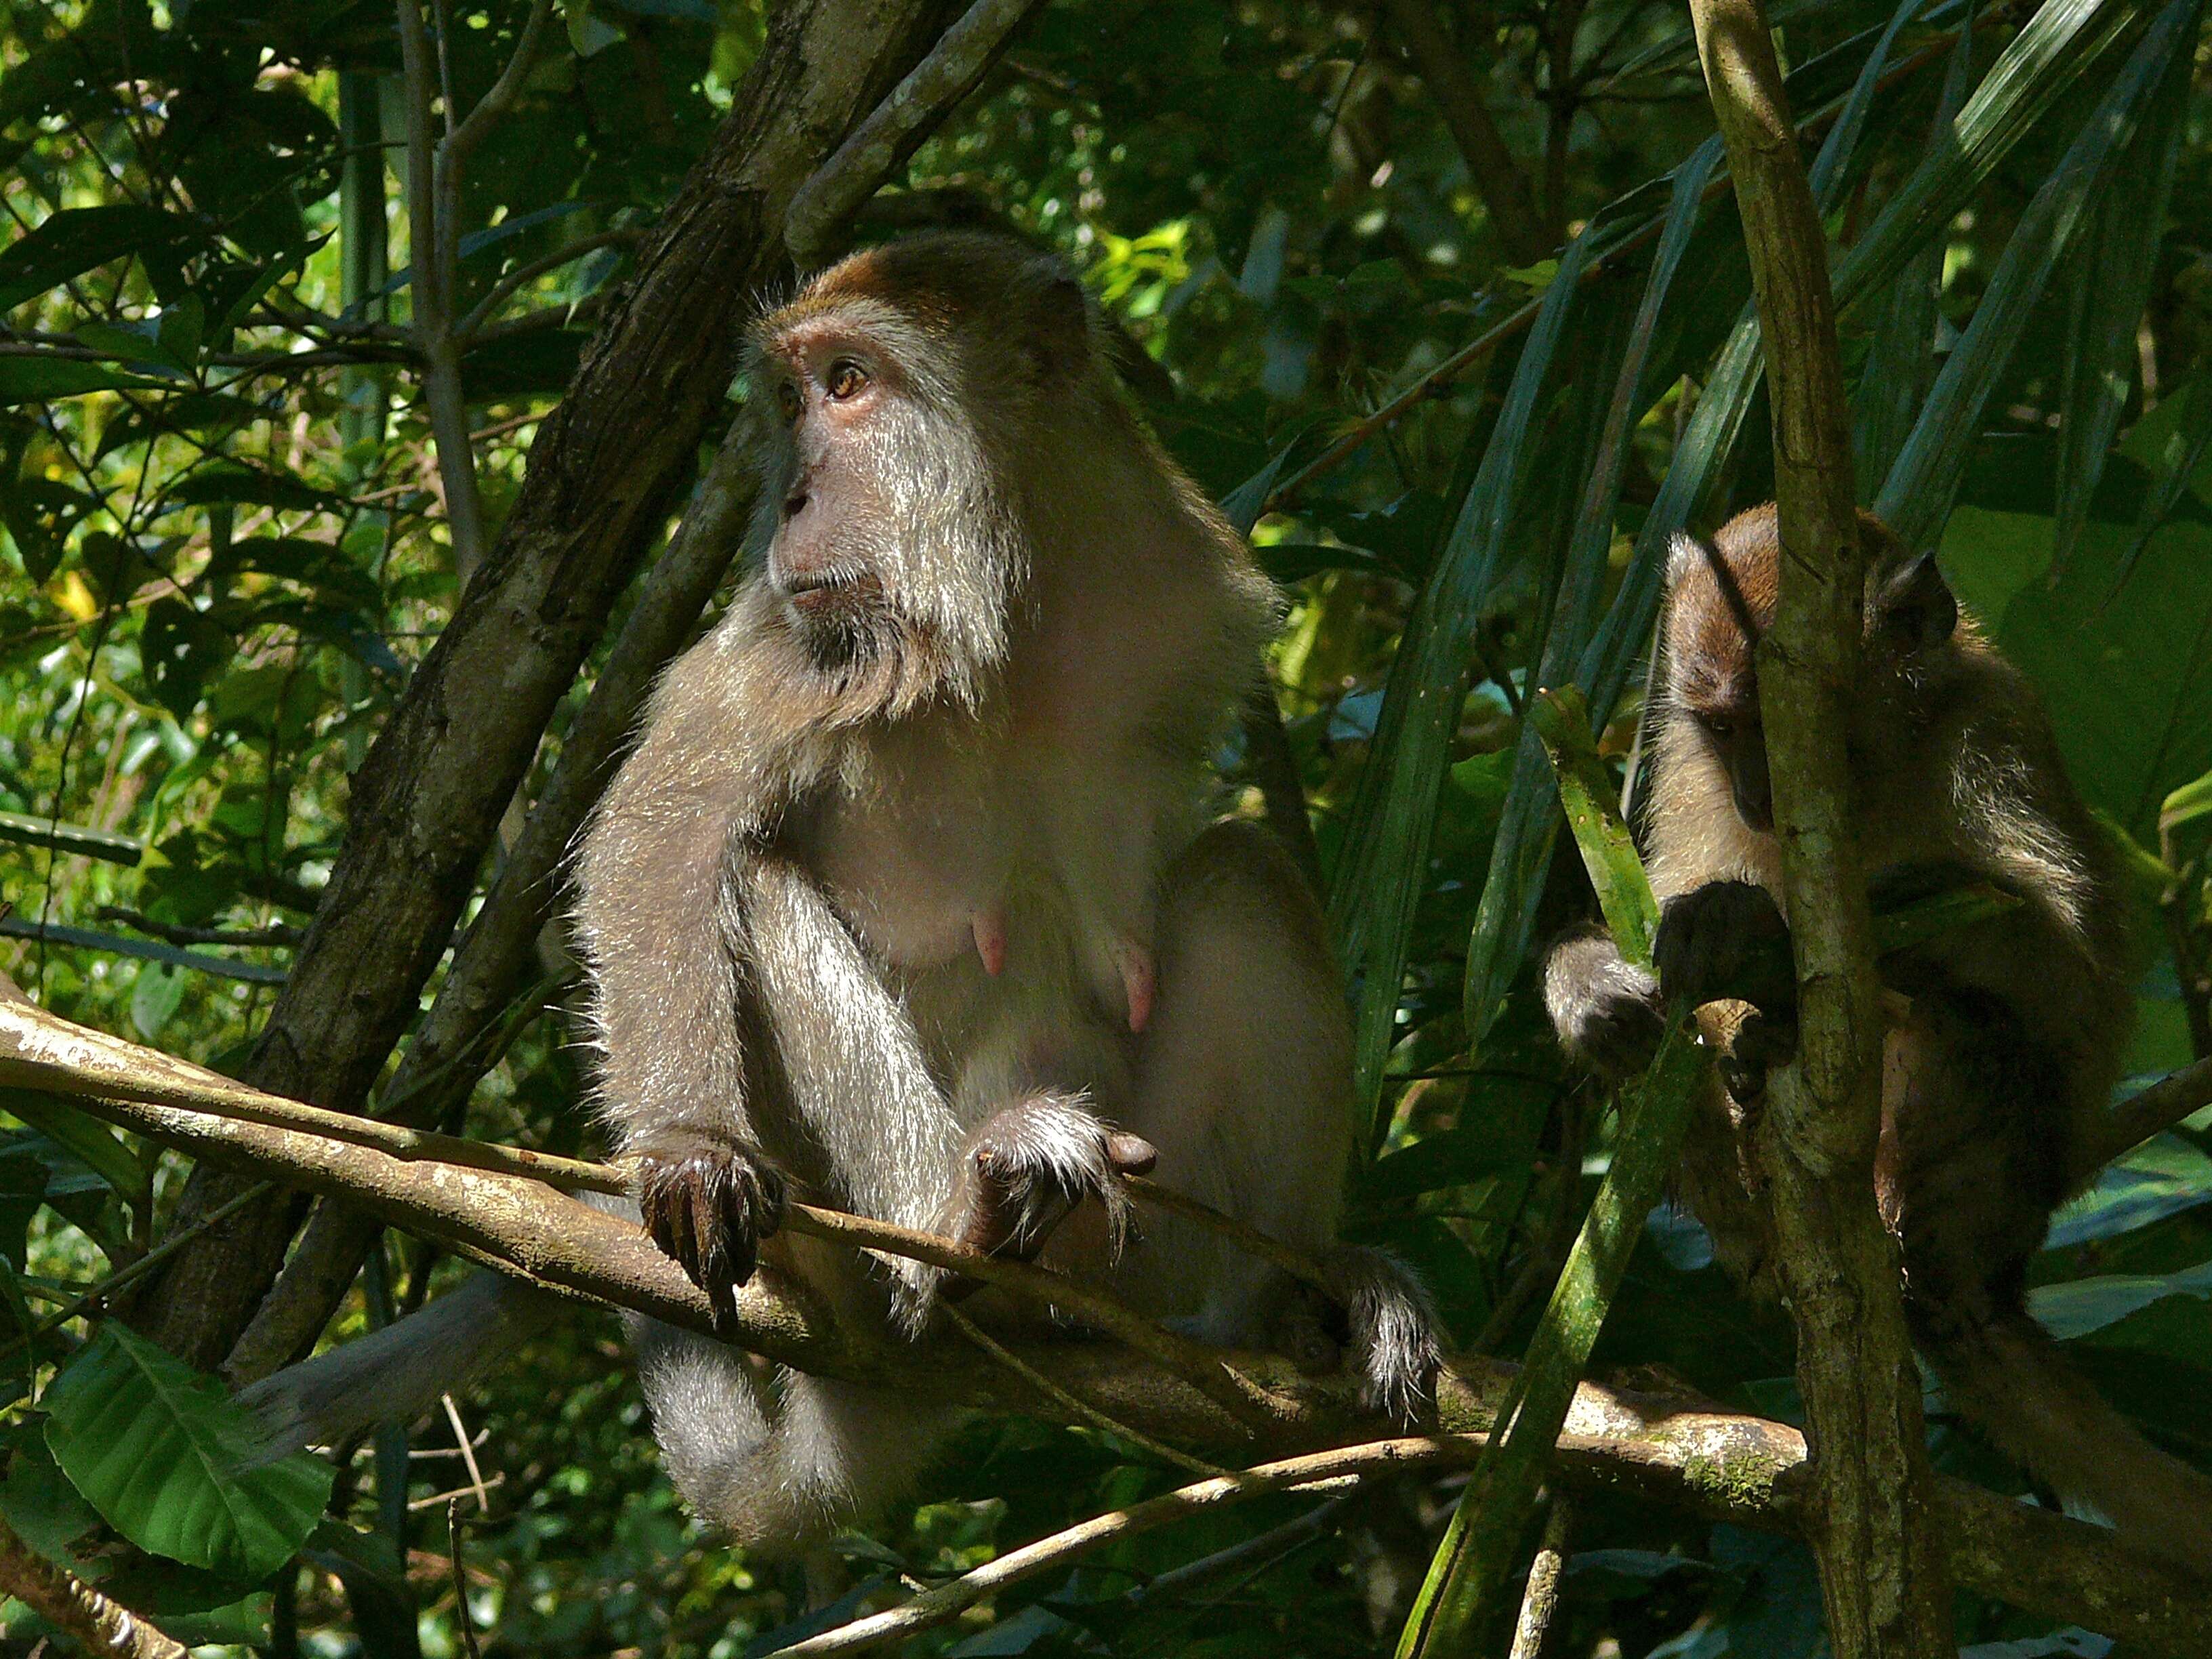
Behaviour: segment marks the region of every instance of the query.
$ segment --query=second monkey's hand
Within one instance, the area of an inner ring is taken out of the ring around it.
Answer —
[[[1105,1209],[1113,1249],[1117,1255],[1127,1233],[1129,1201],[1119,1177],[1147,1173],[1157,1163],[1157,1150],[1141,1137],[1115,1129],[1091,1112],[1078,1096],[1040,1092],[1000,1111],[978,1128],[970,1142],[967,1193],[953,1233],[963,1245],[1025,1261],[1036,1256],[1054,1229],[1085,1199],[1096,1198]]]
[[[757,1264],[759,1243],[778,1231],[787,1199],[784,1177],[756,1148],[737,1139],[693,1130],[670,1129],[641,1141],[630,1148],[637,1160],[636,1194],[643,1224],[652,1238],[709,1297],[718,1325],[735,1322],[735,1290],[750,1278]]]
[[[1695,1007],[1720,999],[1751,1002],[1771,1024],[1795,1023],[1796,994],[1789,928],[1772,896],[1763,888],[1738,879],[1711,882],[1665,901],[1653,947],[1655,965],[1664,997]]]

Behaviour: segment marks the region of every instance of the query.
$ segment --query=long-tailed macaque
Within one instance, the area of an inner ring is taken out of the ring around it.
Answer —
[[[1166,1213],[1130,1225],[1120,1174],[1157,1164],[1161,1180],[1308,1249],[1328,1247],[1349,1135],[1347,1018],[1323,922],[1289,860],[1251,826],[1206,823],[1205,763],[1276,622],[1274,597],[1242,542],[1126,407],[1101,355],[1097,320],[1065,266],[1002,238],[939,233],[853,256],[756,326],[749,371],[765,459],[756,559],[719,625],[672,669],[580,849],[577,933],[593,987],[601,1109],[617,1149],[639,1160],[638,1204],[652,1235],[720,1304],[770,1255],[854,1318],[922,1333],[945,1285],[919,1264],[890,1271],[776,1230],[785,1193],[1044,1260],[1215,1341],[1348,1342],[1371,1401],[1404,1413],[1425,1390],[1437,1354],[1421,1289],[1384,1256],[1335,1250],[1343,1322],[1325,1332],[1278,1274]],[[635,1321],[645,1386],[668,1468],[694,1509],[742,1541],[787,1545],[876,1510],[916,1474],[949,1419],[893,1394],[788,1372],[765,1382],[744,1355],[706,1338]],[[327,1434],[330,1401],[359,1383],[331,1373],[269,1403]]]
[[[2068,1186],[2074,1127],[2106,1109],[2130,1022],[2124,903],[2111,848],[2066,779],[2047,721],[2032,690],[1960,611],[1931,555],[1911,556],[1875,519],[1861,516],[1870,553],[1860,672],[1846,738],[1860,857],[1878,896],[1905,896],[1974,878],[2017,896],[2019,908],[1882,961],[1888,1026],[1876,1182],[1881,1212],[1901,1242],[1908,1321],[1957,1406],[2064,1496],[2092,1504],[2144,1545],[2198,1570],[2212,1568],[2212,1484],[2145,1443],[2079,1378],[2025,1310],[2025,1270]],[[1570,934],[1547,958],[1543,990],[1552,1020],[1571,1056],[1616,1077],[1650,1056],[1672,999],[1704,1005],[1726,988],[1761,1006],[1707,1008],[1708,1032],[1733,1030],[1738,1052],[1775,1055],[1794,1039],[1794,986],[1742,988],[1759,947],[1787,939],[1753,648],[1774,616],[1781,547],[1771,506],[1735,517],[1709,543],[1682,536],[1671,555],[1659,682],[1650,690],[1656,747],[1644,839],[1662,915],[1654,976],[1626,963],[1601,930]],[[1730,1269],[1756,1289],[1771,1290],[1767,1249],[1747,1200],[1735,1133],[1755,1105],[1761,1060],[1729,1068],[1692,1130],[1680,1184]]]

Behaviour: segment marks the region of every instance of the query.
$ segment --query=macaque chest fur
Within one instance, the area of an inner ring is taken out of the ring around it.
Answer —
[[[1207,761],[1258,676],[1279,601],[1245,544],[1122,400],[1092,304],[1065,264],[1005,238],[938,232],[861,252],[818,275],[752,329],[746,406],[761,482],[745,570],[720,621],[670,668],[575,856],[575,938],[590,976],[599,1109],[645,1227],[731,1328],[760,1264],[804,1281],[858,1340],[930,1337],[945,1299],[975,1288],[930,1266],[846,1250],[782,1227],[793,1196],[1077,1273],[1208,1341],[1272,1346],[1317,1370],[1345,1365],[1373,1408],[1407,1421],[1426,1400],[1439,1355],[1425,1291],[1393,1260],[1333,1242],[1349,1138],[1350,1029],[1334,950],[1313,894],[1265,830],[1212,817]],[[741,1544],[786,1550],[873,1515],[913,1484],[959,1413],[899,1391],[769,1368],[714,1337],[634,1318],[630,1330],[665,1465],[690,1506]],[[494,1285],[285,1375],[264,1407],[284,1435],[320,1438],[436,1401],[524,1292]],[[1159,1178],[1316,1258],[1326,1297],[1177,1214],[1136,1214],[1124,1177],[1157,1167]],[[996,1291],[968,1304],[984,1323],[1013,1311]]]

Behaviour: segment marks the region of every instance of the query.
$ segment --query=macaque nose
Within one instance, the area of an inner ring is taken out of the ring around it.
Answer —
[[[799,515],[808,506],[809,495],[805,490],[800,489],[788,496],[783,505],[782,512],[785,519],[788,520]]]
[[[1772,829],[1772,811],[1771,788],[1765,769],[1761,766],[1753,775],[1747,771],[1739,772],[1734,780],[1733,798],[1739,816],[1748,829],[1763,833]]]

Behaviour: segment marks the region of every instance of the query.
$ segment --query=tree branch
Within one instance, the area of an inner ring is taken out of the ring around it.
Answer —
[[[1041,0],[975,0],[969,11],[949,27],[925,59],[912,70],[793,196],[785,216],[784,237],[794,261],[803,268],[822,259],[837,231],[912,152],[924,135],[970,91]]]
[[[1547,257],[1559,245],[1560,235],[1546,220],[1525,178],[1489,111],[1464,54],[1441,27],[1432,0],[1382,0],[1381,11],[1427,88],[1433,105],[1466,161],[1470,185],[1483,202],[1509,258],[1517,266],[1531,266]]]
[[[187,1659],[187,1650],[136,1613],[109,1599],[96,1588],[34,1553],[4,1520],[0,1520],[0,1585],[54,1626],[71,1637],[89,1654],[125,1659]]]
[[[1391,1429],[1360,1406],[1356,1376],[1305,1377],[1279,1356],[1205,1350],[1206,1366],[1248,1377],[1275,1409],[1256,1424],[1177,1372],[1097,1340],[1007,1340],[1022,1369],[942,1342],[915,1348],[842,1333],[825,1322],[806,1287],[767,1268],[738,1292],[736,1318],[720,1334],[777,1363],[926,1400],[1064,1422],[1097,1413],[1159,1441],[1282,1458]],[[403,1159],[370,1146],[180,1107],[106,1103],[101,1115],[372,1209],[394,1224],[441,1241],[473,1260],[569,1296],[635,1310],[684,1328],[715,1334],[708,1299],[637,1227],[531,1180],[490,1168]],[[1962,1586],[2181,1659],[2212,1651],[2212,1604],[2192,1578],[2129,1549],[2108,1532],[1948,1479],[1934,1486],[1935,1535]],[[1765,1530],[1801,1531],[1807,1475],[1804,1437],[1786,1425],[1724,1413],[1700,1399],[1582,1383],[1563,1422],[1553,1473],[1571,1489],[1615,1491]],[[243,1085],[7,1000],[0,987],[0,1084],[66,1091],[97,1088],[222,1103]],[[1489,1434],[1519,1374],[1507,1363],[1462,1354],[1449,1359],[1437,1388],[1437,1430],[1454,1437]],[[1022,1264],[963,1255],[947,1241],[930,1241],[934,1260],[1011,1288],[1026,1279],[1045,1301],[1079,1305],[1058,1275]],[[916,1234],[830,1212],[808,1211],[847,1224],[861,1247],[908,1250]],[[342,1118],[354,1137],[391,1128]],[[477,1146],[477,1164],[519,1153]],[[263,1097],[263,1111],[314,1109]],[[617,1171],[584,1164],[601,1183]]]
[[[1856,684],[1865,555],[1857,531],[1849,419],[1837,346],[1826,247],[1760,0],[1692,0],[1692,13],[1707,85],[1728,151],[1753,278],[1770,381],[1783,558],[1778,617],[1758,651],[1761,705],[1774,772],[1774,800],[1799,985],[1801,1043],[1797,1061],[1774,1077],[1754,1145],[1774,1222],[1778,1271],[1799,1337],[1797,1370],[1815,1455],[1812,1534],[1837,1659],[1931,1659],[1952,1654],[1951,1593],[1929,1495],[1918,1375],[1903,1318],[1897,1246],[1875,1211],[1873,1164],[1879,1123],[1882,1024],[1869,909],[1856,866],[1844,733],[1844,702]]]
[[[270,1091],[351,1110],[363,1102],[403,1030],[470,895],[477,868],[545,727],[690,472],[732,374],[742,315],[786,269],[778,228],[785,204],[835,137],[847,131],[934,40],[944,0],[793,0],[773,11],[766,42],[726,119],[640,251],[635,279],[613,300],[565,398],[537,429],[522,489],[491,551],[353,779],[347,838],[309,932],[244,1074]],[[220,1363],[283,1264],[298,1216],[295,1200],[252,1206],[209,1234],[135,1293],[125,1316],[179,1356],[208,1369]],[[234,1177],[198,1170],[170,1224],[185,1225],[236,1193]]]

